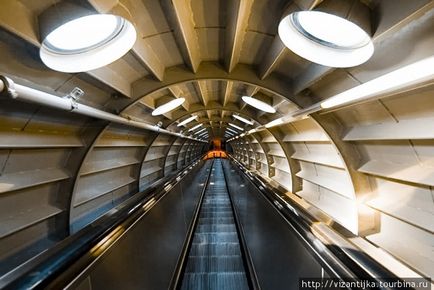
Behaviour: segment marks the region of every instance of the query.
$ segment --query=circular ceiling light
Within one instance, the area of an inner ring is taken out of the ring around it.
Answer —
[[[160,106],[153,110],[152,115],[153,116],[161,115],[173,110],[183,104],[185,100],[185,98],[176,98]]]
[[[366,62],[372,55],[374,51],[374,47],[371,38],[364,30],[354,23],[341,17],[328,13],[317,11],[299,11],[286,16],[280,22],[278,28],[278,33],[285,46],[300,56],[308,60],[325,66],[334,67],[352,67]]]
[[[109,64],[118,59],[128,52],[133,46],[136,40],[136,31],[134,27],[130,22],[119,16],[106,14],[93,14],[75,18],[61,24],[51,31],[43,30],[46,34],[42,41],[42,45],[40,49],[40,56],[42,60],[46,65],[54,70],[73,73],[93,70]]]
[[[245,102],[251,106],[255,107],[255,108],[268,113],[275,113],[276,111],[272,106],[260,100],[256,99],[252,97],[247,96],[243,96],[242,99]]]

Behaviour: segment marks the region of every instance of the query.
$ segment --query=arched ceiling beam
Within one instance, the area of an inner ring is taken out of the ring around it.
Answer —
[[[194,23],[193,14],[191,6],[191,1],[179,0],[162,0],[162,5],[169,22],[174,30],[174,35],[184,60],[188,66],[193,72],[197,72],[200,62],[201,62],[199,45],[195,29],[194,28]]]
[[[222,93],[222,101],[223,107],[226,106],[226,105],[229,101],[233,85],[233,82],[231,81],[225,81],[223,86]]]
[[[205,106],[208,104],[209,98],[205,82],[200,80],[198,81],[193,83],[197,93],[203,105]]]
[[[251,114],[248,112],[244,110],[244,111],[239,110],[235,105],[234,103],[234,106],[227,107],[223,107],[218,104],[213,104],[216,106],[211,106],[203,107],[201,110],[200,108],[194,111],[189,111],[188,113],[184,113],[182,116],[178,116],[175,118],[171,120],[167,127],[173,124],[179,120],[184,118],[194,113],[200,113],[198,112],[208,111],[221,110],[225,112],[236,113],[243,116],[244,117],[249,118],[255,120],[258,124],[263,125],[260,121],[255,118],[255,115]],[[232,118],[226,117],[220,117],[220,120],[227,118],[231,120],[231,122],[235,122],[238,123],[239,121],[231,119]],[[210,116],[208,121],[213,121],[212,116],[210,119]],[[190,123],[185,127],[191,127]],[[191,122],[191,124],[195,124],[195,122]]]
[[[279,36],[275,36],[272,43],[270,49],[269,47],[268,52],[260,63],[258,69],[258,74],[260,78],[262,80],[268,77],[275,68],[280,61],[285,52],[286,48],[282,42]]]
[[[230,73],[239,61],[242,47],[244,40],[248,24],[248,22],[252,9],[251,10],[254,0],[236,0],[228,2],[230,5],[227,10],[227,20],[225,48],[225,64],[226,70]]]
[[[185,83],[200,80],[211,80],[234,81],[257,87],[264,90],[285,98],[293,102],[301,107],[306,107],[313,104],[314,100],[309,99],[296,96],[292,96],[292,86],[290,81],[273,76],[271,76],[264,80],[259,79],[252,65],[239,64],[229,75],[221,65],[215,62],[202,62],[197,72],[193,73],[184,67],[180,66],[173,67],[166,70],[165,79],[161,82],[147,78],[143,78],[133,83],[132,89],[133,91],[133,98],[130,100],[114,100],[107,106],[114,109],[122,107],[127,108],[133,105],[141,98],[149,94],[157,92],[173,85]]]
[[[258,67],[258,74],[260,79],[264,79],[268,77],[277,66],[287,51],[287,49],[280,39],[279,35],[276,34],[270,47],[268,50],[268,52]],[[285,10],[284,15],[290,13],[301,10],[310,10],[314,8],[321,0],[296,0],[289,4],[289,5]]]
[[[173,97],[178,98],[183,97],[184,91],[183,93],[182,89],[177,86],[170,86],[172,87],[168,87],[169,92],[171,93]],[[188,111],[190,104],[188,98],[186,98],[186,99],[182,105],[183,108]]]
[[[142,19],[146,17],[148,21],[153,21],[142,1],[134,1],[134,7],[132,2],[126,1],[120,3],[117,1],[95,0],[89,0],[90,4],[100,13],[106,13],[110,12],[121,16],[128,19],[133,23],[137,23],[144,20]],[[132,50],[137,57],[150,73],[157,79],[161,81],[163,78],[165,67],[152,48],[147,42],[146,38],[143,37],[144,33],[140,30],[141,26],[136,24],[135,26],[139,35]],[[114,81],[112,77],[110,81]]]

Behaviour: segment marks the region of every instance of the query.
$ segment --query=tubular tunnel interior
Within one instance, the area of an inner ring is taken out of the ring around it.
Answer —
[[[405,279],[433,277],[434,207],[434,101],[433,94],[434,8],[432,0],[380,0],[312,0],[166,1],[68,1],[44,1],[13,0],[0,2],[0,289],[38,288],[99,289],[297,289],[301,278]],[[137,37],[134,46],[120,58],[102,67],[81,72],[59,72],[46,66],[40,56],[44,30],[43,12],[65,4],[77,5],[95,14],[111,14],[123,17],[135,26]],[[319,64],[302,57],[286,47],[278,32],[279,23],[288,13],[324,9],[351,19],[369,15],[369,32],[374,48],[373,56],[365,63],[352,67],[337,68]],[[159,115],[152,114],[160,107],[183,98],[182,105]],[[244,97],[256,99],[276,112],[266,112],[250,105]],[[342,96],[364,95],[339,105],[328,106]]]

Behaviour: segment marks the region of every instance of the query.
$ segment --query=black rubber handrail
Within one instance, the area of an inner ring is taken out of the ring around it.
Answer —
[[[250,289],[257,290],[261,290],[259,282],[254,266],[253,261],[248,248],[244,234],[243,228],[233,201],[232,195],[227,182],[225,182],[228,193],[231,206],[234,215],[234,219],[236,226],[238,238],[240,242],[241,250],[244,264],[246,269],[247,269],[248,281]],[[227,177],[223,164],[222,163],[222,169],[226,181]]]
[[[136,194],[126,201],[108,212],[76,233],[66,238],[54,246],[29,261],[0,277],[0,289],[59,289],[66,286],[104,253],[106,249],[110,248],[121,234],[145,214],[178,183],[199,163],[204,154],[187,165],[172,177],[164,178],[160,181],[155,183],[145,191]]]
[[[208,186],[214,162],[214,159],[209,168],[209,172],[204,184],[205,184],[201,191],[199,200],[196,206],[194,213],[193,218],[188,228],[187,234],[185,239],[183,245],[179,258],[170,283],[169,289],[180,289],[183,275],[186,265],[187,260],[187,256],[190,250],[193,237],[195,231],[197,226],[200,212],[202,206],[205,193]]]
[[[282,198],[285,194],[270,186],[266,180],[256,174],[252,174],[248,169],[232,156],[229,157],[252,184],[261,192],[263,196],[297,232],[317,261],[325,267],[329,273],[337,278],[368,279],[378,281],[386,279],[401,280],[401,279],[366,254],[360,251],[352,251],[336,244],[325,244],[315,237],[310,227],[318,221],[302,207],[291,200]],[[384,289],[395,289],[393,288],[381,288]]]

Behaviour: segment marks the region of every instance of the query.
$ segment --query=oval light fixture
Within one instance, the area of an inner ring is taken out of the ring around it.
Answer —
[[[153,110],[152,115],[153,116],[161,115],[171,111],[183,104],[185,100],[185,98],[176,98],[160,106]]]
[[[244,130],[243,128],[236,125],[232,123],[228,123],[229,125],[230,126],[235,128],[241,131],[245,131]]]
[[[284,17],[279,24],[278,29],[278,33],[284,45],[295,53],[308,60],[325,66],[334,67],[352,67],[366,62],[372,55],[374,51],[374,47],[370,36],[360,27],[356,24],[344,18],[332,14],[319,11],[298,11],[290,14]]]
[[[245,102],[249,105],[255,108],[268,113],[275,113],[276,111],[272,106],[262,101],[252,97],[247,96],[243,96],[242,99]]]
[[[232,134],[237,134],[238,132],[234,130],[229,127],[226,127],[227,132],[234,133]]]
[[[243,122],[249,125],[253,125],[253,122],[245,118],[238,115],[235,115],[234,113],[233,117],[238,120]]]
[[[40,56],[45,65],[54,70],[59,71],[73,73],[93,70],[109,64],[126,54],[133,46],[136,40],[136,31],[133,25],[125,19],[119,16],[107,14],[98,14],[79,5],[64,1],[52,6],[39,16],[41,39]]]
[[[196,117],[198,116],[194,115],[190,117],[177,124],[178,127],[185,125],[194,120],[198,118]]]
[[[206,128],[202,128],[202,129],[198,131],[193,133],[193,135],[196,135],[206,130]],[[200,126],[199,125],[199,127],[200,127]]]
[[[203,126],[203,123],[199,123],[201,124],[198,124],[193,127],[189,129],[189,132],[193,131],[202,126]],[[199,131],[195,133],[201,132]]]

